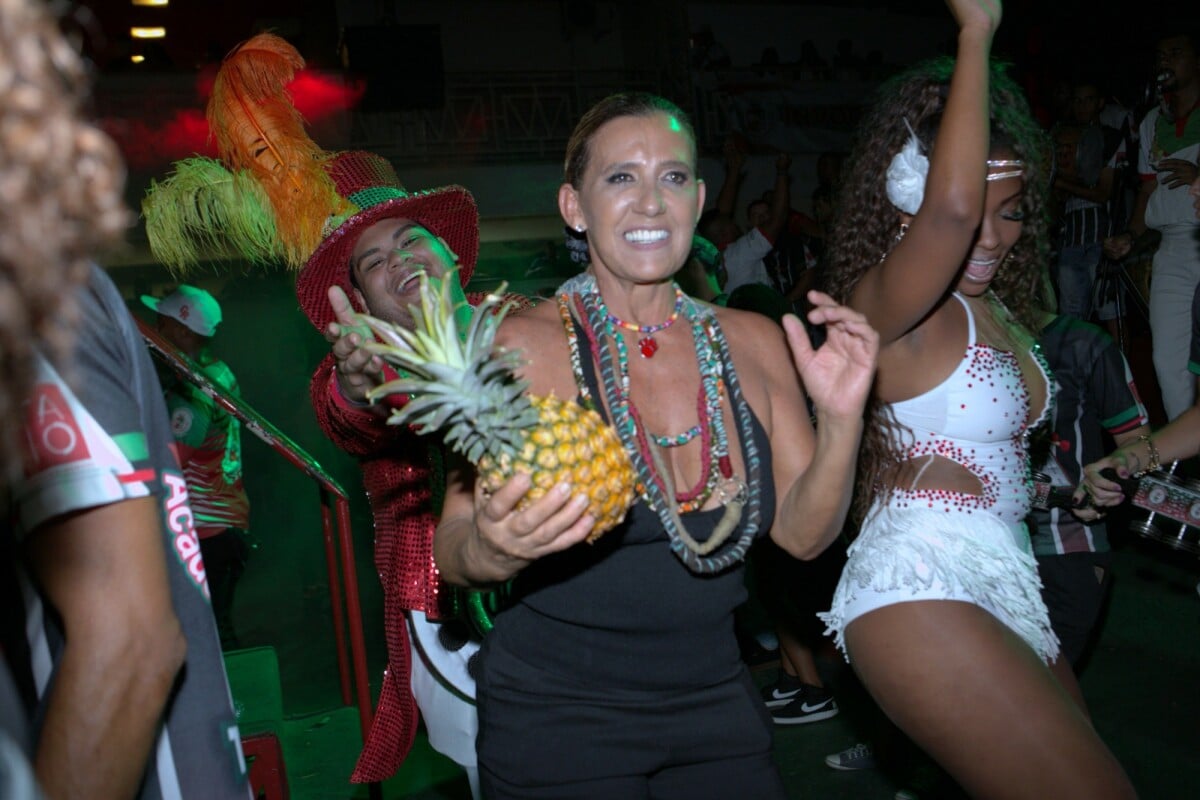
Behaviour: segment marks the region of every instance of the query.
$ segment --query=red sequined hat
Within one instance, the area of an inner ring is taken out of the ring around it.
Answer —
[[[309,258],[297,277],[296,290],[300,307],[320,332],[335,319],[327,295],[329,286],[339,285],[357,307],[350,279],[350,258],[359,234],[380,220],[394,218],[411,219],[443,239],[458,257],[460,282],[465,287],[474,271],[479,249],[478,212],[473,196],[464,187],[453,185],[430,190],[410,193],[403,188],[390,162],[376,154],[364,151],[346,151],[332,158],[325,166],[339,193],[361,210],[336,224]]]

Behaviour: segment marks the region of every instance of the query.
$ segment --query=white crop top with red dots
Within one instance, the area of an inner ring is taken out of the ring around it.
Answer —
[[[1029,420],[1030,396],[1016,355],[976,341],[975,321],[968,302],[956,292],[954,296],[965,308],[968,325],[968,344],[961,363],[944,382],[922,394],[890,405],[896,419],[905,429],[894,432],[895,445],[907,460],[926,459],[920,471],[938,455],[962,466],[981,481],[982,494],[976,495],[941,489],[895,488],[889,503],[893,507],[959,511],[986,510],[1009,522],[1022,522],[1029,510],[1033,490],[1027,454],[1027,433],[1048,415],[1051,404],[1051,386],[1048,364],[1035,343],[1032,353],[1047,387],[1045,407],[1034,422]]]

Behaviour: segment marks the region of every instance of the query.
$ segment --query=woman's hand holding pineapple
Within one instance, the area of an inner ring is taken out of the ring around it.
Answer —
[[[588,511],[588,497],[581,493],[573,493],[572,487],[564,482],[520,510],[517,506],[533,485],[529,473],[518,472],[494,493],[488,494],[479,481],[475,485],[475,535],[467,538],[467,558],[482,571],[492,571],[494,581],[499,582],[509,579],[530,563],[546,555],[566,549],[584,541],[592,530],[596,520]]]

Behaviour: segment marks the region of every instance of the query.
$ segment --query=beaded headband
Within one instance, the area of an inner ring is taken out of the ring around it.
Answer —
[[[929,165],[928,157],[921,151],[921,143],[910,125],[910,136],[900,151],[893,157],[886,174],[886,190],[888,199],[900,210],[908,214],[916,214],[922,202]],[[988,182],[1024,175],[1024,161],[1020,159],[988,159],[986,165],[989,171],[985,177]],[[998,172],[989,172],[993,169],[1002,169]]]
[[[1023,174],[1024,162],[1020,159],[1006,159],[996,160],[990,159],[985,163],[989,170],[996,168],[1014,167],[1015,169],[993,173],[989,172],[985,179],[990,182],[1015,177],[1021,177]]]

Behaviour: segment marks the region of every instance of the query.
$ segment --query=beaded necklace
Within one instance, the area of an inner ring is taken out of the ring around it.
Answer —
[[[651,434],[655,444],[668,448],[683,446],[697,437],[706,434],[708,418],[719,412],[720,402],[725,393],[725,387],[718,370],[705,369],[706,362],[711,360],[711,356],[707,359],[700,357],[701,375],[702,379],[698,392],[697,406],[699,422],[684,432],[672,436]],[[563,322],[570,348],[572,368],[581,394],[587,406],[594,408],[594,403],[583,377],[579,359],[579,348],[571,314],[571,298],[574,298],[575,311],[581,320],[587,317],[580,295],[560,294],[558,298],[560,315]],[[627,355],[620,361],[623,366],[622,383],[624,394],[628,396],[629,381]],[[598,358],[598,344],[593,333],[589,328],[586,332],[592,354]],[[730,471],[726,446],[719,460],[723,459],[722,470],[727,476]],[[611,329],[606,328],[621,352],[628,353],[622,338],[611,335]],[[715,397],[710,387],[715,379],[716,389]],[[707,439],[702,439],[707,456],[708,450]],[[707,473],[709,467],[706,460],[703,472]],[[677,297],[682,298],[682,292],[677,288]],[[677,301],[677,307],[681,309],[683,304]],[[711,347],[706,337],[705,344]]]
[[[697,434],[701,435],[702,462],[699,480],[693,488],[682,493],[673,493],[682,514],[702,507],[722,481],[732,478],[732,469],[728,455],[728,444],[719,404],[722,392],[714,389],[714,384],[720,385],[720,367],[711,356],[711,343],[706,332],[696,330],[696,323],[693,319],[693,336],[699,347],[708,346],[708,357],[699,354],[701,377],[698,404],[699,424],[675,437],[650,435],[655,444],[661,447],[675,447],[687,443]],[[627,349],[622,338],[606,322],[603,333],[617,348],[620,379],[618,390],[622,402],[628,405],[637,424],[639,443],[644,449],[648,447],[643,440],[646,434],[639,413],[630,398]],[[594,360],[598,361],[601,344],[595,332],[585,326],[585,331]],[[582,295],[574,295],[577,313],[581,319],[589,319]],[[580,370],[576,376],[578,383],[582,374]],[[576,358],[572,366],[580,366]]]
[[[676,298],[672,313],[665,322],[656,324],[641,326],[622,320],[606,309],[606,322],[610,325],[616,325],[626,330],[637,333],[642,334],[642,338],[637,340],[641,356],[647,359],[652,358],[660,346],[652,335],[671,326],[679,316],[683,304],[684,294],[679,286],[675,285]]]
[[[612,411],[614,425],[638,473],[640,496],[661,519],[673,552],[693,573],[719,572],[743,559],[761,523],[761,496],[762,466],[754,440],[750,409],[742,394],[723,333],[713,314],[685,296],[680,308],[690,322],[701,373],[701,442],[704,452],[700,485],[678,497],[658,446],[661,437],[647,437],[640,415],[630,399],[627,352],[611,321],[592,275],[583,274],[569,280],[559,289],[559,308],[567,333],[573,373],[586,402],[592,402],[583,377],[579,343],[570,306],[578,310],[608,406]],[[679,515],[701,507],[714,492],[725,504],[725,511],[712,535],[702,545],[689,535]],[[727,388],[743,446],[749,484],[733,476],[728,454],[728,443],[720,407],[723,386]],[[736,542],[719,555],[709,556],[728,539],[741,520],[744,508],[749,515]],[[617,371],[613,364],[613,349],[617,350]]]

